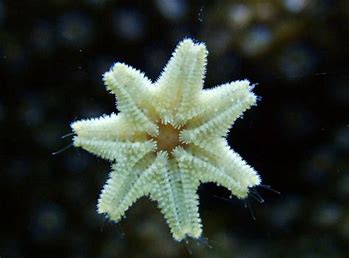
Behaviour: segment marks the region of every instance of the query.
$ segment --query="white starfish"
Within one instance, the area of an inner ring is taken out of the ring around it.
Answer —
[[[103,77],[108,90],[116,95],[119,113],[88,120],[82,120],[72,123],[72,128],[75,134],[74,145],[85,149],[113,163],[109,178],[101,193],[98,203],[98,212],[103,213],[112,220],[119,221],[128,209],[136,200],[145,195],[156,201],[164,216],[175,239],[179,241],[187,237],[199,238],[202,233],[202,226],[198,210],[199,200],[197,189],[200,183],[213,182],[229,189],[233,195],[242,199],[248,195],[249,188],[260,184],[260,179],[255,170],[248,165],[241,157],[228,146],[225,137],[231,126],[242,113],[256,103],[256,96],[252,93],[250,84],[247,80],[231,82],[211,89],[203,90],[206,63],[208,51],[203,43],[195,43],[189,39],[185,39],[179,44],[158,80],[154,84],[140,72],[122,63],[116,63]]]

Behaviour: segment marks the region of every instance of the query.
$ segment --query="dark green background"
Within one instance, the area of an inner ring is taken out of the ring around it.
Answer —
[[[0,78],[1,172],[0,185],[1,195],[0,258],[25,257],[188,257],[205,257],[263,258],[275,257],[304,258],[344,258],[349,256],[349,155],[348,28],[349,3],[345,1],[322,0],[242,1],[128,1],[96,0],[74,1],[52,0],[40,1],[0,0]],[[186,36],[205,42],[209,50],[208,69],[205,88],[229,81],[246,78],[256,85],[255,92],[262,99],[235,124],[229,135],[230,145],[246,159],[262,176],[263,182],[280,191],[278,195],[260,188],[256,189],[265,200],[262,205],[250,197],[248,199],[256,218],[255,222],[243,202],[234,198],[227,201],[229,191],[211,184],[200,186],[200,211],[203,219],[204,231],[210,246],[194,241],[179,244],[173,240],[162,216],[154,203],[143,197],[127,213],[127,218],[115,225],[96,213],[96,200],[109,172],[109,163],[78,149],[71,148],[55,156],[50,154],[71,143],[71,137],[61,139],[62,135],[70,132],[70,122],[77,120],[115,112],[114,97],[106,92],[101,79],[103,74],[115,61],[122,61],[143,71],[155,81],[177,43]]]

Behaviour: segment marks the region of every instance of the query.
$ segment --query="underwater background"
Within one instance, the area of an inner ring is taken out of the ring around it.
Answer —
[[[61,0],[0,0],[0,161],[1,220],[0,225],[0,258],[51,257],[81,258],[86,257],[137,257],[326,258],[349,258],[349,94],[348,77],[349,40],[349,2],[332,0],[208,1],[162,0],[146,1],[88,0],[75,1]],[[80,149],[69,148],[56,155],[51,154],[69,145],[72,137],[60,138],[70,132],[70,123],[76,120],[116,112],[114,96],[106,92],[101,76],[114,62],[121,61],[143,71],[153,80],[157,78],[175,46],[184,36],[205,42],[209,51],[206,84],[207,88],[229,81],[247,78],[256,85],[254,91],[260,98],[257,106],[248,111],[233,127],[229,135],[229,143],[262,177],[263,183],[277,190],[280,194],[261,188],[256,188],[263,201],[249,197],[247,206],[244,201],[229,198],[229,191],[210,183],[199,187],[201,213],[206,240],[179,243],[173,240],[165,221],[155,203],[143,197],[128,210],[126,218],[117,224],[108,221],[96,212],[97,199],[110,169],[110,164]]]

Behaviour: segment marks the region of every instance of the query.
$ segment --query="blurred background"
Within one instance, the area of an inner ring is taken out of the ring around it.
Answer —
[[[0,147],[1,173],[0,183],[1,197],[0,258],[25,257],[211,257],[258,258],[280,257],[301,258],[349,258],[349,137],[348,32],[349,2],[329,0],[211,1],[161,0],[147,1],[93,0],[70,1],[66,0],[0,0],[0,76],[1,82],[0,107],[1,143]],[[103,74],[115,61],[122,61],[145,72],[152,80],[156,79],[177,43],[186,36],[205,42],[209,50],[206,88],[229,81],[246,78],[256,85],[255,92],[262,99],[235,124],[229,135],[229,142],[261,175],[264,183],[281,192],[280,196],[262,188],[256,189],[265,201],[261,204],[251,196],[248,200],[251,210],[241,201],[234,198],[230,200],[228,190],[207,183],[199,188],[201,213],[204,227],[204,235],[208,240],[178,243],[173,240],[162,216],[154,203],[143,197],[127,213],[127,218],[117,224],[107,221],[96,212],[96,201],[109,172],[109,163],[80,149],[70,148],[57,155],[51,155],[71,143],[71,137],[60,138],[70,132],[70,122],[116,112],[114,97],[106,91],[101,79]]]

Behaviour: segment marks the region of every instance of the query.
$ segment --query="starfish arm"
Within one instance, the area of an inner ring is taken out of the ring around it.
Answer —
[[[201,219],[199,213],[199,197],[197,193],[198,186],[201,182],[194,177],[193,177],[187,167],[181,163],[179,163],[180,177],[181,186],[182,190],[182,204],[184,205],[179,204],[178,207],[183,207],[182,211],[185,217],[185,225],[184,230],[185,234],[191,237],[195,238],[199,238],[202,233],[202,226]]]
[[[121,213],[119,212],[115,203],[118,203],[121,197],[126,195],[129,189],[137,176],[137,175],[132,169],[122,166],[113,165],[112,170],[109,175],[109,178],[103,188],[100,195],[98,200],[97,209],[98,213],[103,213],[113,219],[117,216],[113,216],[114,213]]]
[[[207,157],[206,159],[212,164],[220,168],[227,174],[232,177],[236,181],[244,188],[249,188],[260,184],[261,180],[255,169],[253,168],[244,161],[238,153],[231,149],[224,138],[214,138],[216,139],[204,140],[193,146],[189,149],[194,149],[195,153],[200,153],[202,157]]]
[[[179,44],[158,80],[155,87],[157,102],[157,109],[164,123],[181,123],[185,121],[196,112],[197,107],[193,106],[193,102],[198,96],[203,86],[203,82],[206,70],[207,54],[207,49],[203,43],[196,44],[191,39],[186,39]]]
[[[170,160],[167,173],[163,173],[159,174],[156,180],[156,185],[151,192],[151,198],[156,201],[166,220],[173,236],[178,242],[189,236],[195,238],[201,237],[202,227],[198,209],[199,205],[199,198],[197,194],[197,189],[200,181],[194,179],[188,174],[184,175],[176,163]]]
[[[117,96],[119,111],[123,113],[129,120],[133,122],[133,127],[137,128],[137,130],[143,130],[155,136],[158,132],[156,124],[152,120],[154,114],[154,110],[152,107],[151,89],[152,85],[149,79],[145,77],[145,75],[137,70],[121,63],[116,63],[111,69],[111,70],[105,73],[103,78],[108,90],[109,90]]]
[[[243,112],[250,108],[252,105],[256,103],[256,96],[250,91],[249,81],[241,81],[228,84],[206,91],[201,97],[201,104],[204,110],[201,115],[189,122],[186,129],[181,132],[181,140],[187,143],[196,143],[205,139],[212,137],[226,136],[229,129],[236,119],[237,119],[241,116]]]
[[[146,140],[146,134],[140,131],[136,131],[130,122],[124,115],[120,113],[117,115],[113,113],[110,115],[105,115],[98,118],[80,120],[72,123],[71,127],[74,133],[79,137],[86,139],[104,140],[108,140],[115,141],[113,140],[125,141]]]
[[[96,140],[75,136],[74,139],[74,146],[81,147],[86,150],[100,157],[111,161],[124,162],[128,162],[132,164],[136,162],[148,153],[156,149],[156,143],[152,141],[136,142],[125,142],[105,140]]]
[[[217,147],[217,151],[220,155],[220,157],[218,165],[223,167],[226,172],[236,180],[244,187],[249,188],[260,184],[261,182],[260,176],[257,174],[256,170],[249,165],[242,159],[240,155],[233,150],[227,145],[226,141],[222,139],[221,144]]]
[[[158,173],[165,169],[167,164],[167,157],[165,153],[159,153],[158,155],[152,163],[146,170],[139,173],[131,172],[133,175],[125,171],[119,175],[112,175],[106,186],[103,190],[98,203],[98,213],[106,213],[109,218],[115,221],[119,221],[131,205],[138,199],[145,195],[148,195],[154,186],[154,179]],[[124,177],[126,173],[128,177]]]
[[[174,173],[168,169],[158,174],[155,180],[154,188],[151,191],[150,195],[151,199],[157,201],[158,206],[164,216],[172,234],[174,238],[178,241],[182,240],[184,236],[182,226],[181,219],[178,208],[179,203],[178,192],[176,189],[176,183],[174,177]]]
[[[223,169],[221,169],[207,161],[194,156],[188,152],[182,149],[177,149],[174,153],[178,162],[181,167],[186,167],[188,171],[190,171],[192,176],[198,179],[201,183],[212,182],[218,184],[216,185],[221,185],[228,189],[231,193],[239,198],[245,198],[248,193],[248,188],[244,187]]]

